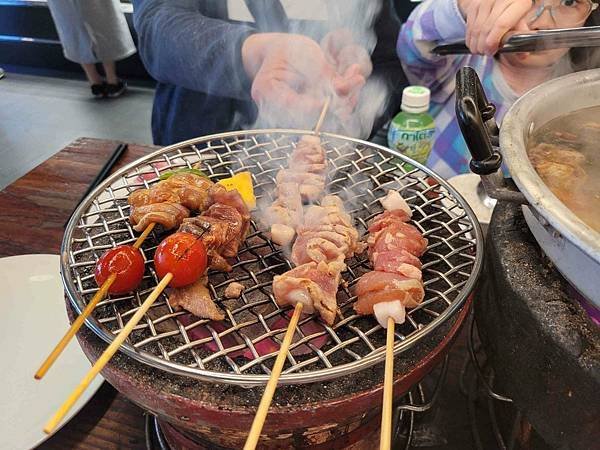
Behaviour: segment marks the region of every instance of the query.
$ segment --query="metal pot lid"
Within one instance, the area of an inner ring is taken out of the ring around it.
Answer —
[[[527,142],[532,133],[541,126],[555,118],[581,109],[600,105],[600,69],[594,69],[564,76],[547,82],[533,89],[519,99],[510,109],[503,120],[500,135],[500,148],[505,162],[514,181],[531,205],[554,230],[572,243],[595,261],[600,262],[600,234],[582,221],[554,195],[535,170],[527,154]]]

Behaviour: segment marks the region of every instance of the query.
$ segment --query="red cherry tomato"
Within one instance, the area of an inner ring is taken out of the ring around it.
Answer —
[[[168,273],[173,273],[173,278],[169,284],[172,287],[181,287],[195,282],[205,271],[207,267],[207,258],[206,249],[203,242],[197,237],[189,233],[182,232],[178,232],[171,235],[162,241],[157,248],[154,257],[154,264],[158,275],[161,279]]]
[[[134,247],[123,245],[109,250],[102,255],[98,261],[95,268],[95,280],[100,287],[112,273],[116,273],[116,279],[110,287],[108,293],[120,294],[132,291],[140,284],[144,273],[144,260],[140,251]]]

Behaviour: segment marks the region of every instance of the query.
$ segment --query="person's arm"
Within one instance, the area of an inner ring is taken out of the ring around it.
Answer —
[[[444,87],[450,85],[457,71],[467,60],[468,56],[437,56],[430,52],[437,42],[464,39],[466,31],[466,23],[457,4],[457,0],[427,0],[415,8],[401,29],[397,44],[397,52],[408,79],[413,84],[424,85],[431,89],[433,101],[444,102],[452,92]]]
[[[138,35],[139,52],[147,70],[158,81],[184,87],[188,89],[231,98],[250,99],[251,81],[244,70],[241,53],[243,43],[254,30],[250,27],[204,16],[198,10],[198,0],[133,0],[134,10],[134,25]]]

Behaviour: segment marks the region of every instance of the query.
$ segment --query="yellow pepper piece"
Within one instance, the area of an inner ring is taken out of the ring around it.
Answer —
[[[248,208],[251,210],[256,207],[256,199],[254,193],[252,178],[251,173],[247,171],[236,174],[232,177],[221,180],[217,183],[223,186],[228,190],[237,190]]]

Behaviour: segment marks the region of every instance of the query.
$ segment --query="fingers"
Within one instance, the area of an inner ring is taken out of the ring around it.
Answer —
[[[364,77],[360,73],[360,69],[356,66],[351,66],[343,76],[336,76],[333,80],[333,89],[335,94],[339,96],[346,96],[355,91],[356,90],[360,90],[364,85],[366,81]]]
[[[467,7],[466,16],[467,28],[465,38],[466,43],[472,53],[492,55],[496,53],[503,37],[509,31],[515,28],[523,19],[532,6],[531,0],[481,0],[470,2]]]
[[[485,33],[484,25],[491,13],[494,4],[493,0],[482,0],[481,2],[473,2],[467,16],[467,26],[466,43],[472,53],[482,53],[479,47],[479,43],[481,38],[481,35]]]
[[[510,5],[499,14],[497,19],[493,24],[489,24],[491,32],[484,38],[481,47],[486,54],[494,54],[498,49],[503,38],[508,31],[515,29],[520,22],[522,22],[523,18],[531,8],[531,4],[527,2],[515,2]]]
[[[252,85],[251,91],[251,95],[261,111],[293,111],[298,114],[310,114],[320,110],[323,102],[323,96],[318,97],[307,93],[303,94],[298,89],[302,82],[294,72],[284,71],[279,72],[273,71],[259,70]]]
[[[345,47],[339,52],[337,60],[337,68],[338,73],[342,73],[346,72],[348,68],[354,65],[358,66],[363,77],[368,78],[372,71],[372,65],[370,56],[364,47],[354,44]]]
[[[344,47],[354,43],[351,31],[345,28],[334,30],[326,34],[326,36],[321,40],[320,45],[327,57],[336,62],[339,53]]]

